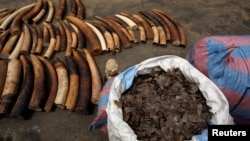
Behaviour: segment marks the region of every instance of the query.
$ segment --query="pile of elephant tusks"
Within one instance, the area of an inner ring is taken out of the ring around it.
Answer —
[[[170,15],[158,9],[153,9],[152,12],[140,11],[136,14],[131,14],[122,12],[112,17],[105,17],[95,16],[95,19],[87,20],[85,16],[85,6],[81,0],[59,0],[57,5],[51,0],[37,0],[35,3],[27,5],[18,9],[12,9],[4,8],[0,9],[0,102],[0,117],[10,117],[23,118],[27,110],[36,111],[42,111],[51,112],[54,106],[64,109],[89,115],[92,105],[98,105],[99,95],[103,86],[101,76],[97,65],[93,56],[109,53],[113,55],[116,53],[121,52],[121,48],[129,48],[140,43],[146,43],[147,39],[152,39],[152,43],[157,46],[166,46],[170,43],[175,46],[181,46],[185,47],[186,43],[185,35],[182,27],[176,19]],[[63,60],[54,55],[60,52],[65,52],[65,57]]]

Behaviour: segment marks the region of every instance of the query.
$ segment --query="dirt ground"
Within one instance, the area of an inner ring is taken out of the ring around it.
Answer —
[[[126,12],[130,14],[138,13],[139,10],[151,11],[154,7],[172,15],[183,26],[187,41],[186,47],[180,47],[174,46],[168,43],[166,47],[161,47],[152,45],[152,40],[147,40],[147,43],[143,44],[135,45],[131,48],[122,50],[121,52],[114,55],[104,54],[94,57],[95,60],[103,77],[104,77],[104,70],[106,61],[111,58],[116,59],[119,65],[119,71],[122,71],[129,67],[149,58],[164,55],[176,55],[185,58],[185,57],[190,49],[197,41],[206,36],[225,35],[244,35],[250,33],[250,0],[244,0],[239,1],[231,0],[211,0],[207,1],[201,0],[138,0],[94,0],[90,1],[82,0],[86,8],[86,20],[90,20],[95,19],[95,16],[106,17],[114,17],[115,14],[122,12]],[[16,141],[38,141],[83,141],[87,140],[96,141],[103,141],[108,140],[108,136],[97,129],[92,132],[88,132],[88,126],[96,116],[96,111],[90,115],[82,115],[78,113],[70,112],[58,108],[53,111],[48,113],[44,112],[34,112],[30,118],[26,120],[20,120],[9,118],[0,118],[0,141],[9,136]],[[34,2],[34,0],[11,0],[0,0],[0,8],[20,8]],[[53,0],[53,1],[57,5],[59,0]]]

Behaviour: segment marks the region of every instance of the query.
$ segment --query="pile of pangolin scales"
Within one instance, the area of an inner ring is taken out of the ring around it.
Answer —
[[[171,68],[166,72],[162,70],[160,71],[153,71],[149,74],[143,75],[138,75],[135,79],[131,88],[125,92],[122,96],[120,100],[122,106],[123,114],[124,121],[126,121],[134,131],[137,136],[139,140],[156,140],[154,141],[163,140],[172,140],[179,141],[191,139],[192,136],[195,135],[200,134],[203,129],[207,128],[208,121],[212,115],[209,111],[209,107],[206,105],[206,101],[199,90],[198,86],[194,83],[190,83],[183,75],[181,71],[177,68]]]
[[[96,16],[95,19],[87,20],[85,13],[85,6],[81,0],[60,0],[56,1],[48,0],[36,0],[36,2],[20,8],[13,9],[4,8],[0,9],[0,89],[0,116],[7,116],[23,118],[27,110],[36,111],[51,111],[54,104],[61,108],[86,114],[90,113],[89,109],[98,103],[100,93],[103,85],[98,67],[94,60],[93,56],[100,55],[108,52],[112,55],[121,51],[121,48],[130,48],[140,42],[145,44],[148,39],[152,39],[154,45],[165,46],[169,43],[176,46],[185,46],[186,40],[183,29],[179,22],[172,16],[158,9],[154,9],[150,12],[142,10],[135,14],[131,14],[123,12],[117,14],[113,17],[104,17]],[[65,58],[61,58],[55,55],[63,51]]]

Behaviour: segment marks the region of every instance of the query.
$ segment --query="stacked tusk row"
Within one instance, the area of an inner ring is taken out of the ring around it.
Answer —
[[[186,46],[186,40],[183,28],[175,18],[168,14],[158,9],[153,9],[152,12],[143,11],[139,11],[135,14],[131,14],[124,12],[116,14],[112,17],[105,17],[95,16],[95,19],[90,20],[86,20],[85,7],[81,0],[58,0],[57,5],[51,0],[37,0],[36,3],[31,4],[18,9],[10,9],[4,8],[0,9],[0,63],[1,67],[0,72],[0,116],[9,116],[23,118],[27,110],[36,111],[51,111],[54,105],[61,108],[85,114],[90,114],[91,104],[97,105],[102,87],[102,82],[99,70],[93,56],[109,53],[112,55],[121,52],[122,48],[129,48],[140,43],[145,43],[150,39],[155,46],[165,46],[169,43],[175,46]],[[60,52],[63,52],[65,58],[61,59],[55,55]]]

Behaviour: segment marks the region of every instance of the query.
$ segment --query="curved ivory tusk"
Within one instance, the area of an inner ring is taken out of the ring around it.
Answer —
[[[54,49],[57,53],[58,52],[60,51],[61,43],[61,35],[59,30],[56,26],[54,27],[56,38],[56,44]]]
[[[0,60],[0,67],[1,65],[0,74],[0,83],[1,81],[0,86],[0,98],[1,96],[3,91],[6,78],[7,74],[7,70],[8,64],[7,59],[3,59],[5,60]]]
[[[71,56],[72,52],[72,48],[71,47],[73,40],[71,30],[69,26],[69,24],[67,20],[62,20],[64,21],[61,21],[63,27],[65,31],[67,40],[67,44],[65,54],[65,56]]]
[[[55,6],[52,0],[47,0],[48,2],[49,9],[48,12],[47,19],[46,17],[45,21],[51,23],[53,19],[55,10]]]
[[[34,26],[28,24],[29,27],[31,32],[32,38],[32,42],[31,49],[30,53],[34,54],[36,49],[38,38],[37,31]]]
[[[99,29],[98,29],[90,23],[86,22],[85,22],[95,33],[97,36],[100,42],[103,53],[104,52],[108,51],[107,50],[107,48],[105,40],[102,34]]]
[[[15,102],[15,100],[18,94],[19,85],[21,81],[21,63],[19,59],[9,59],[8,62],[7,73],[4,88],[1,96],[0,103],[0,116],[5,116],[9,114],[11,110],[12,106]]]
[[[12,14],[9,14],[5,16],[6,17],[0,18],[0,26],[8,17]],[[0,32],[1,34],[1,30]]]
[[[68,16],[72,16],[76,17],[77,13],[77,8],[78,8],[75,0],[69,0],[70,8],[70,12],[69,10]]]
[[[5,44],[1,52],[1,54],[8,54],[9,55],[12,51],[14,47],[15,46],[18,39],[19,35],[12,35],[9,39]]]
[[[74,29],[73,28],[74,25],[71,23],[67,23],[70,25],[68,25],[71,31],[72,38],[72,42],[70,48],[71,46],[71,49],[75,50],[77,46],[78,40],[77,35]]]
[[[37,56],[42,63],[43,63],[45,67],[48,72],[48,76],[45,78],[49,81],[46,81],[46,87],[49,89],[47,93],[48,93],[47,99],[44,106],[44,110],[47,112],[50,112],[51,111],[54,104],[55,99],[58,87],[58,79],[55,67],[53,65],[49,60],[43,57],[39,56]]]
[[[56,97],[54,103],[59,107],[63,109],[65,108],[65,104],[69,90],[69,82],[68,73],[66,68],[63,62],[57,58],[56,59],[53,63],[57,73],[58,79],[58,87]]]
[[[11,111],[10,116],[13,117],[20,119],[25,119],[27,115],[26,114],[26,113],[28,109],[29,102],[32,94],[33,87],[34,75],[33,68],[31,63],[26,56],[22,55],[20,55],[20,59],[22,66],[22,74],[23,72],[22,81],[22,86],[21,86],[19,94],[14,106]]]
[[[9,16],[8,17],[0,26],[0,32],[1,32],[5,30],[6,30],[7,26],[11,23],[9,22],[13,22],[11,21],[22,11],[26,9],[28,9],[34,6],[36,4],[34,3],[29,5],[28,5],[21,8],[15,11]]]
[[[35,24],[33,24],[35,29],[36,29],[37,35],[37,44],[35,48],[35,54],[39,54],[40,55],[42,53],[43,49],[43,32],[39,25]]]
[[[65,13],[66,7],[66,1],[64,0],[59,0],[59,4],[58,8],[56,12],[56,19],[58,20],[62,20]]]
[[[0,53],[3,48],[7,39],[8,39],[10,31],[10,29],[7,30],[0,34]]]
[[[132,18],[133,17],[138,20],[138,22],[142,25],[144,29],[146,34],[146,38],[148,39],[152,39],[154,37],[152,29],[148,22],[143,18],[139,15],[137,14],[132,14]]]
[[[73,58],[72,56],[65,56],[65,60],[67,67],[69,71],[69,93],[68,93],[65,105],[66,109],[70,111],[73,111],[75,107],[78,95],[79,89],[79,74],[77,68],[76,63]]]
[[[73,57],[76,63],[79,73],[79,84],[81,84],[79,87],[79,91],[77,100],[74,108],[76,112],[79,112],[83,114],[88,114],[90,113],[89,108],[90,110],[91,95],[91,74],[89,66],[87,60],[77,51],[73,51]]]
[[[14,49],[11,53],[8,58],[11,59],[18,59],[20,52],[23,42],[24,38],[24,33],[22,32],[18,40]]]
[[[75,32],[77,37],[77,47],[76,48],[80,49],[84,47],[85,47],[85,38],[83,34],[79,29],[78,27],[71,23],[70,24],[71,26]]]
[[[160,18],[164,23],[165,21],[165,24],[169,27],[172,43],[174,45],[178,45],[176,46],[180,45],[180,39],[178,31],[176,27],[173,22],[169,20],[166,16],[163,15],[163,13],[160,13],[162,12],[156,9],[151,10],[159,17],[160,17]]]
[[[31,19],[37,14],[38,14],[42,7],[43,1],[41,0],[36,0],[36,4],[35,5],[30,11],[30,12],[23,16],[23,18],[22,18],[25,23],[28,23],[30,20]]]
[[[31,62],[33,67],[34,73],[34,86],[32,91],[32,95],[30,100],[28,108],[31,110],[36,111],[41,111],[43,110],[43,106],[45,98],[45,71],[44,67],[42,63],[38,58],[36,55],[30,54]]]
[[[23,25],[24,31],[23,30],[24,34],[24,38],[22,46],[20,52],[22,54],[28,55],[30,53],[31,43],[32,39],[31,41],[31,35],[30,30],[27,24],[25,24]]]
[[[53,24],[45,22],[42,24],[47,27],[48,31],[49,31],[50,37],[49,45],[44,55],[44,57],[50,59],[52,56],[53,55],[56,44],[56,38],[54,29]]]
[[[82,0],[75,0],[77,5],[77,12],[76,17],[78,17],[80,19],[85,19],[85,10],[86,12],[84,4],[83,5]]]
[[[121,46],[120,43],[121,45],[119,35],[114,32],[112,32],[112,36],[114,41],[114,48],[115,52],[121,52]]]
[[[47,27],[48,26],[43,25],[43,47],[48,47],[50,40],[50,36],[49,31]]]
[[[27,12],[28,14],[32,8],[32,7],[25,9],[19,13],[17,15],[13,20],[10,26],[11,31],[10,31],[12,35],[20,35],[20,34],[22,31],[21,27],[23,22],[22,19],[26,14],[27,16]]]
[[[123,21],[133,30],[134,30],[138,29],[138,25],[132,20],[125,16],[118,14],[116,14],[114,15]]]
[[[61,38],[61,43],[60,50],[63,51],[65,50],[67,46],[67,42],[66,31],[64,30],[63,23],[62,22],[64,21],[59,20],[56,22],[56,26],[59,30]]]
[[[42,7],[39,13],[32,19],[33,23],[37,23],[42,20],[42,19],[45,15],[47,11],[48,7],[48,3],[47,0],[42,0]]]
[[[91,55],[88,51],[88,50],[84,48],[83,50],[83,54],[84,53],[90,69],[91,75],[92,86],[91,101],[92,103],[97,105],[99,102],[99,96],[102,89],[102,82],[100,73],[97,65],[95,61]]]
[[[94,33],[92,29],[91,30],[84,21],[72,16],[67,16],[68,19],[80,29],[87,39],[88,43],[89,41],[90,47],[90,53],[93,55],[100,55],[102,52],[102,50],[100,42],[99,43],[98,38],[95,33]]]

